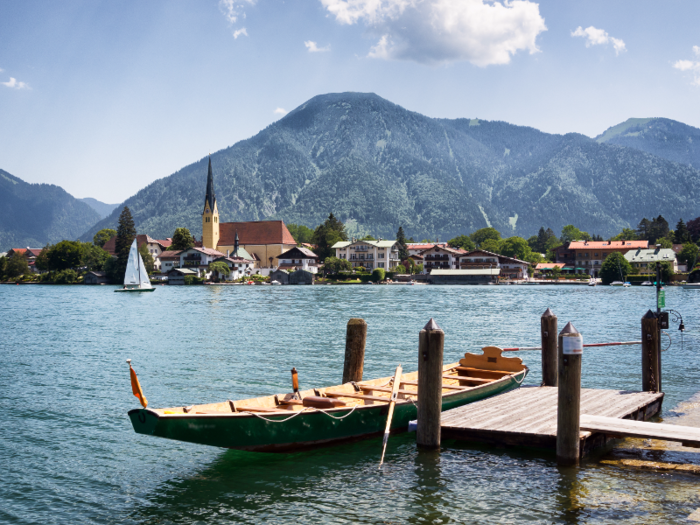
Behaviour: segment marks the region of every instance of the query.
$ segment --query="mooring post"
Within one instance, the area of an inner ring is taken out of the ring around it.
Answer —
[[[417,427],[416,440],[419,447],[427,449],[439,449],[441,436],[442,383],[444,340],[444,332],[432,318],[419,333],[418,393],[417,416]]]
[[[642,318],[642,390],[650,392],[661,392],[661,380],[659,371],[660,367],[659,346],[659,339],[658,318],[650,309]]]
[[[558,400],[556,454],[558,465],[578,465],[580,456],[580,409],[581,383],[582,337],[570,321],[560,333],[558,339]]]
[[[542,352],[541,357],[542,367],[542,385],[552,387],[557,386],[558,366],[557,329],[557,316],[553,314],[552,310],[548,308],[541,317],[541,342]]]
[[[364,360],[367,332],[367,324],[362,318],[353,318],[348,321],[346,335],[345,357],[342,383],[362,381]]]

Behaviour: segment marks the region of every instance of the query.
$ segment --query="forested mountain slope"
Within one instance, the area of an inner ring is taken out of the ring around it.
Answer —
[[[3,170],[0,170],[0,253],[12,248],[40,248],[49,243],[54,243],[64,239],[75,239],[98,221],[101,217],[90,206],[73,197],[60,187],[46,184],[29,184]]]
[[[433,119],[405,109],[373,94],[345,93],[316,96],[253,137],[211,155],[221,221],[256,220],[275,218],[314,227],[332,212],[348,224],[351,233],[367,233],[391,238],[402,224],[408,236],[449,238],[490,224],[508,235],[532,236],[542,225],[557,230],[572,222],[584,230],[604,235],[616,234],[623,226],[636,225],[641,217],[662,214],[671,221],[700,215],[700,171],[641,151],[599,142],[578,134],[554,135],[506,123],[463,119]],[[176,227],[186,226],[199,237],[207,169],[205,158],[151,184],[125,202],[130,207],[139,232],[146,232],[158,238],[171,235]],[[101,227],[115,227],[121,207],[85,234],[87,240]]]

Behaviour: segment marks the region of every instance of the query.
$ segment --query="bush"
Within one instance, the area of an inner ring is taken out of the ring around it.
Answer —
[[[385,278],[385,270],[381,268],[378,268],[374,269],[371,275],[371,280],[374,282],[379,282],[384,280]]]
[[[53,282],[56,284],[70,284],[74,283],[78,281],[78,274],[74,270],[70,269],[66,269],[54,273],[53,278]]]
[[[184,278],[184,284],[187,285],[193,285],[202,284],[204,281],[204,279],[198,277],[193,275],[186,275]]]

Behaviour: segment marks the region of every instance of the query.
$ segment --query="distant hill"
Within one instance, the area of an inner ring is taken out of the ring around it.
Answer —
[[[655,155],[675,162],[693,167],[700,170],[700,129],[673,120],[662,118],[634,118],[610,128],[596,138],[597,142],[629,147]]]
[[[25,247],[40,248],[49,243],[54,243],[64,239],[75,239],[98,221],[100,217],[91,207],[75,198],[58,186],[45,184],[29,184],[3,170],[0,170],[0,251],[4,252],[13,247]]]
[[[474,119],[433,119],[405,109],[374,94],[346,93],[316,96],[253,137],[211,155],[221,221],[257,220],[275,218],[314,227],[332,211],[346,223],[350,232],[392,238],[401,224],[409,236],[447,239],[491,224],[506,235],[532,236],[542,225],[558,231],[569,222],[586,231],[607,236],[618,233],[623,227],[635,226],[641,218],[662,214],[672,223],[700,215],[700,171],[649,153],[594,140],[579,134],[551,135],[532,128]],[[196,236],[201,236],[201,217],[208,161],[203,158],[172,175],[151,184],[123,203],[130,207],[138,230],[159,238],[171,235],[176,227],[187,226]],[[115,227],[121,206],[85,234],[87,240],[100,228]]]
[[[79,200],[87,204],[97,212],[101,219],[107,217],[119,204],[107,204],[93,198],[82,198],[77,200]]]

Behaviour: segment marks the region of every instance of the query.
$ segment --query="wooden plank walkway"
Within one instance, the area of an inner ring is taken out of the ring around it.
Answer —
[[[604,433],[610,435],[617,435],[623,437],[630,437],[645,438],[681,442],[683,446],[700,448],[700,428],[676,425],[653,423],[581,414],[580,425],[581,430]]]
[[[558,391],[557,387],[535,387],[525,386],[509,392],[444,412],[441,419],[442,435],[445,439],[454,439],[485,442],[495,444],[556,449]],[[603,416],[621,419],[648,420],[660,412],[664,393],[634,392],[611,390],[581,389],[581,413],[593,416]],[[617,437],[595,431],[581,430],[581,456]]]

